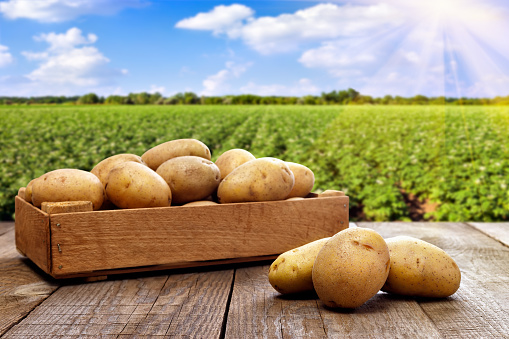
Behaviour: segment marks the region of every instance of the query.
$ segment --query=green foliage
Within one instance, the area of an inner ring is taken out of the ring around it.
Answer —
[[[349,196],[352,218],[362,220],[410,220],[411,216],[405,196],[410,194],[439,207],[426,214],[426,218],[441,221],[500,221],[509,219],[509,109],[504,107],[412,106],[275,106],[271,105],[191,106],[60,106],[56,107],[2,106],[0,113],[2,124],[0,131],[0,220],[12,219],[14,212],[14,197],[20,187],[25,186],[32,179],[57,168],[77,168],[87,170],[106,157],[120,153],[140,154],[160,143],[177,138],[197,138],[209,146],[214,161],[223,152],[232,148],[246,148],[257,157],[270,156],[304,164],[313,170],[316,177],[315,190],[337,189],[346,191]],[[394,101],[399,98],[387,96],[383,100]],[[186,95],[182,94],[177,98],[185,100]]]

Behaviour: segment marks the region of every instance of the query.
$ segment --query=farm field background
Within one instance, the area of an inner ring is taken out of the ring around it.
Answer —
[[[345,191],[350,198],[350,216],[352,220],[370,220],[501,221],[509,218],[509,107],[476,106],[181,106],[8,106],[0,108],[1,125],[0,134],[0,220],[14,219],[14,198],[19,188],[26,185],[31,179],[58,168],[76,168],[87,170],[106,157],[120,153],[142,154],[148,149],[165,141],[182,138],[197,138],[209,146],[214,161],[222,152],[232,148],[245,148],[258,157],[268,156],[304,164],[314,171],[316,180],[314,190],[337,189]]]

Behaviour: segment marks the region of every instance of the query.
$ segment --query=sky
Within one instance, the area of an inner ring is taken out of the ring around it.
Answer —
[[[60,0],[0,0],[0,96],[81,95],[92,92],[104,96],[143,92],[160,93],[165,97],[188,91],[207,96],[238,94],[301,96],[352,88],[363,94],[378,97],[388,95],[409,97],[417,95],[459,97],[492,97],[509,95],[509,0],[421,0],[287,1]]]

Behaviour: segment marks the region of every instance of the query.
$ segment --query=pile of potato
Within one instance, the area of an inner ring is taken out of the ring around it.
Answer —
[[[327,306],[333,308],[355,308],[361,306],[381,290],[387,292],[402,295],[419,297],[442,298],[454,294],[460,286],[461,273],[455,261],[442,249],[422,240],[406,236],[401,236],[384,239],[375,231],[367,228],[354,227],[343,230],[331,237],[318,240],[282,254],[271,264],[268,275],[270,284],[281,294],[290,294],[315,290],[320,300]]]
[[[220,155],[215,163],[211,161],[211,152],[203,142],[195,139],[179,139],[166,142],[147,150],[141,157],[134,154],[118,154],[102,160],[89,172],[76,169],[58,169],[47,173],[29,182],[24,192],[25,200],[39,207],[45,202],[80,201],[92,201],[93,209],[166,207],[172,205],[229,203],[282,200],[290,198],[302,198],[310,193],[314,184],[314,173],[303,165],[284,161],[274,158],[255,158],[250,152],[240,149],[232,149]]]

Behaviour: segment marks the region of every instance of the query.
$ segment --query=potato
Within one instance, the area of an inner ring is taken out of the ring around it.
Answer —
[[[225,152],[218,157],[215,163],[220,170],[221,174],[221,180],[222,180],[237,167],[251,160],[257,159],[251,153],[246,150],[240,149],[232,149]]]
[[[214,205],[218,205],[217,203],[212,201],[206,200],[198,200],[200,201],[195,201],[184,204],[183,206],[199,206]]]
[[[152,169],[155,171],[162,163],[170,159],[182,156],[196,156],[210,160],[211,158],[211,153],[208,147],[201,141],[194,139],[179,139],[175,140],[172,140],[158,145],[146,151],[141,157],[144,162]]]
[[[298,197],[304,197],[308,195],[311,191],[314,185],[315,178],[314,177],[314,173],[307,167],[303,165],[296,163],[290,162],[286,162],[290,169],[294,173],[295,182],[294,186],[287,198]]]
[[[343,191],[333,190],[326,190],[317,196],[320,197],[318,198],[323,197],[340,196],[345,196],[345,193]]]
[[[202,200],[210,196],[217,188],[219,184],[221,175],[218,167],[212,161],[196,156],[181,156],[169,160],[160,165],[156,172],[166,181],[171,189],[174,203],[181,204],[197,200]]]
[[[111,169],[117,165],[124,162],[128,161],[132,161],[140,163],[145,164],[140,156],[133,154],[125,153],[123,154],[119,154],[111,156],[101,161],[97,164],[95,166],[91,171],[91,173],[95,174],[100,180],[105,187],[107,180],[107,178]]]
[[[140,163],[128,161],[119,164],[112,168],[108,176],[106,184],[106,192],[107,196],[111,202],[118,207],[123,208],[165,207],[171,204],[172,195],[169,187],[165,180],[154,171],[148,167]]]
[[[391,266],[388,277],[381,291],[410,296],[440,298],[449,296],[455,293],[459,289],[461,278],[461,273],[455,261],[444,251],[438,247],[427,242],[419,239],[407,236],[399,236],[385,239],[390,252]]]
[[[323,246],[330,238],[323,238],[283,253],[271,264],[268,275],[269,281],[273,288],[280,293],[285,294],[304,292],[313,290],[312,273],[313,264],[318,253]]]
[[[99,209],[103,202],[104,196],[104,187],[98,178],[93,174],[89,172],[77,169],[58,169],[47,173],[32,181],[32,203],[37,207],[41,207],[42,202],[84,201],[92,201],[94,211]]]
[[[28,202],[32,203],[32,191],[33,183],[35,179],[32,179],[27,185],[25,190],[24,199]]]
[[[359,307],[376,294],[385,283],[390,267],[390,259],[388,247],[383,238],[376,232],[370,229],[357,227],[343,230],[333,236],[322,248],[316,257],[312,272],[313,285],[318,296],[326,306],[332,307],[351,308]]]
[[[244,163],[235,169],[221,181],[217,192],[218,202],[224,203],[246,202],[284,200],[291,191],[294,185],[294,175],[285,162],[274,158],[261,158]]]

